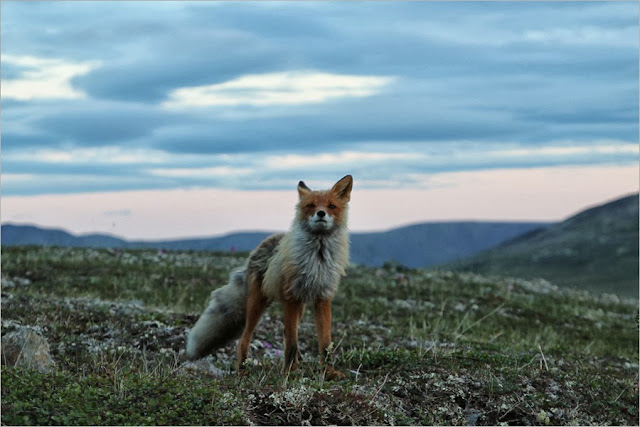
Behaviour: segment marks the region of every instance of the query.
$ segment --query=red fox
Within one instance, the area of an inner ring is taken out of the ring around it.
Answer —
[[[311,191],[302,180],[298,184],[299,201],[297,205],[296,216],[288,233],[270,236],[251,252],[245,264],[232,273],[228,284],[212,292],[208,306],[189,333],[187,343],[187,356],[191,359],[201,358],[234,339],[240,337],[237,346],[237,357],[238,369],[242,371],[254,331],[265,308],[273,301],[281,301],[284,309],[285,370],[295,370],[298,366],[298,325],[307,304],[313,304],[321,361],[325,369],[325,377],[332,379],[344,378],[344,374],[334,369],[327,359],[331,343],[331,303],[349,260],[349,240],[347,226],[348,206],[353,183],[352,175],[346,175],[328,191]]]

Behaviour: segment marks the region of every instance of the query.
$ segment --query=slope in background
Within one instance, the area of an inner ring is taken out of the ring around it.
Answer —
[[[477,254],[461,261],[443,265],[442,268],[486,274],[510,275],[523,278],[542,277],[556,284],[600,292],[614,293],[638,298],[639,251],[639,196],[635,194],[601,205],[583,211],[558,224],[528,233],[503,243],[497,247]]]

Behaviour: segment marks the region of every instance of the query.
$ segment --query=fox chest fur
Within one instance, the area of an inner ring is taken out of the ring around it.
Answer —
[[[278,245],[272,245],[262,284],[263,294],[272,300],[286,300],[290,299],[308,304],[320,300],[331,300],[336,293],[340,279],[344,274],[348,263],[349,243],[347,230],[341,226],[330,233],[311,233],[300,227],[294,227],[288,234],[273,237],[281,237]]]

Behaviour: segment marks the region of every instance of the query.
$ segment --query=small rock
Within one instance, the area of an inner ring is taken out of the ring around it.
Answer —
[[[2,288],[10,288],[30,285],[32,283],[30,279],[18,277],[14,277],[13,279],[10,279],[6,277],[2,277],[1,280],[1,284]]]
[[[21,327],[18,329],[8,333],[3,336],[1,341],[2,347],[2,362],[9,366],[20,366],[38,370],[43,373],[50,372],[55,364],[50,353],[50,348],[46,338],[41,335],[37,332],[27,327]]]
[[[466,310],[467,308],[467,307],[464,303],[460,302],[459,303],[458,302],[454,308],[457,311],[462,312]]]
[[[181,374],[186,374],[190,372],[202,372],[207,373],[213,375],[217,377],[222,377],[228,374],[226,372],[218,368],[208,359],[204,358],[196,361],[192,361],[186,362],[181,366],[178,372]]]
[[[466,420],[466,425],[469,426],[476,426],[478,421],[482,414],[482,412],[478,410],[474,409],[470,409],[466,411],[465,410]]]

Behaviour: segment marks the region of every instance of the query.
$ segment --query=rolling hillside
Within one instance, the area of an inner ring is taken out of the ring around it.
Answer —
[[[413,268],[425,267],[466,257],[527,232],[548,225],[543,223],[475,222],[441,222],[419,224],[381,232],[351,234],[351,259],[353,263],[371,266],[380,266],[390,259]],[[195,250],[248,251],[255,248],[270,232],[251,232],[235,233],[217,237],[181,240],[159,241],[129,241],[112,236],[96,234],[75,236],[62,230],[44,229],[32,226],[6,224],[2,226],[2,245],[8,246],[25,245],[78,247],[147,248],[174,250]]]
[[[379,266],[390,260],[394,260],[406,266],[413,268],[420,268],[436,265],[441,263],[466,257],[533,230],[549,226],[545,223],[473,222],[435,222],[419,224],[395,229],[386,232],[370,233],[353,233],[351,239],[351,258],[354,263],[372,266]]]
[[[1,228],[1,245],[12,246],[28,245],[45,246],[84,247],[124,247],[129,244],[124,240],[113,236],[101,234],[93,234],[78,236],[61,229],[51,229],[28,225],[3,224]]]
[[[638,297],[639,249],[638,193],[581,212],[565,221],[543,229],[535,230],[504,243],[495,248],[482,252],[463,260],[443,266],[442,268],[486,274],[497,274],[528,278],[542,277],[556,284],[602,292],[608,292],[628,296]]]
[[[382,232],[366,233],[351,233],[351,259],[354,263],[369,266],[380,266],[391,260],[412,268],[440,266],[447,269],[529,278],[542,277],[555,284],[634,297],[638,297],[638,194],[588,209],[559,223],[457,222],[438,222],[418,224]],[[266,232],[246,232],[195,239],[160,241],[129,241],[112,236],[97,234],[75,236],[62,230],[44,229],[32,226],[5,224],[2,228],[2,246],[27,245],[81,247],[141,248],[174,250],[247,251],[252,249],[270,233]]]

